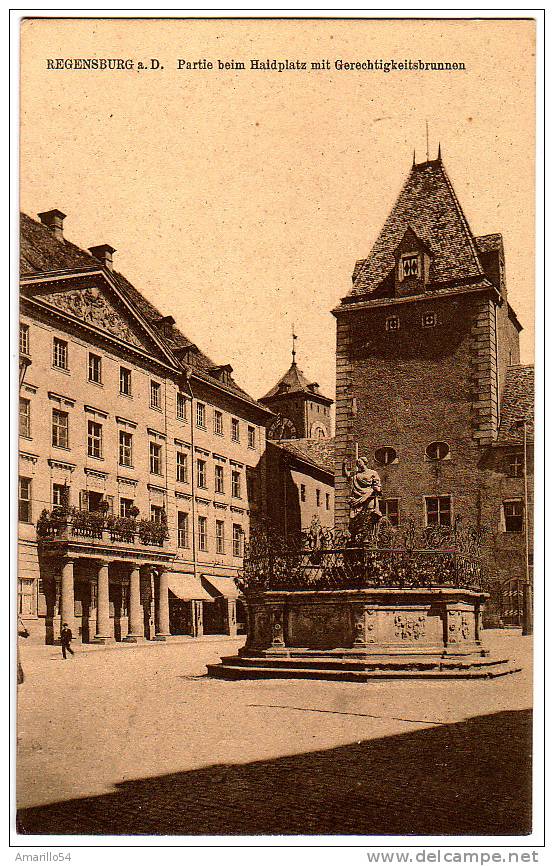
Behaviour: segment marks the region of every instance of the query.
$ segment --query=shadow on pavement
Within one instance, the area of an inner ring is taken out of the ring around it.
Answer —
[[[18,811],[18,832],[24,834],[199,835],[347,834],[362,835],[525,835],[531,832],[531,711],[508,711],[470,718],[466,721],[329,749],[240,765],[221,765],[121,783],[115,792]]]

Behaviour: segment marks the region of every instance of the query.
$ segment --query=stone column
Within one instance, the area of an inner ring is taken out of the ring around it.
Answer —
[[[140,569],[137,564],[131,568],[129,583],[129,629],[124,641],[135,643],[144,638],[144,618],[140,598]]]
[[[158,587],[157,622],[157,628],[155,640],[165,641],[168,636],[170,636],[169,617],[168,580],[168,571],[164,568],[159,568]]]
[[[95,642],[104,644],[112,641],[109,607],[109,563],[106,561],[100,561],[98,568],[97,587],[97,630],[95,638]]]
[[[63,560],[62,565],[60,608],[60,627],[66,622],[73,634],[74,638],[78,636],[75,633],[74,598],[74,560],[68,558]]]

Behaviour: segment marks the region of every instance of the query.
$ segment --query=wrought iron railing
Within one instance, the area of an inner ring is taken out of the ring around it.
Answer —
[[[138,520],[131,518],[118,518],[98,512],[90,512],[74,510],[53,509],[50,513],[45,509],[37,522],[37,538],[42,542],[57,540],[69,541],[74,539],[97,540],[113,543],[139,544],[145,546],[163,547],[167,538],[167,526],[154,521]]]

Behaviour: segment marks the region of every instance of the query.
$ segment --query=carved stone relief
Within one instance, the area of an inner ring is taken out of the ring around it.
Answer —
[[[105,331],[137,347],[142,347],[142,343],[129,325],[102,294],[95,287],[90,289],[78,290],[45,294],[40,296],[41,300]]]
[[[396,614],[394,618],[395,630],[395,636],[401,640],[412,641],[420,640],[425,635],[426,617],[422,615],[406,615]]]
[[[471,622],[469,614],[459,611],[449,611],[448,639],[450,643],[452,643],[471,639]]]

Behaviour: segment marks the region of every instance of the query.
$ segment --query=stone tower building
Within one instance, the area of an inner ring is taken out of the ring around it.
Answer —
[[[473,236],[444,167],[439,149],[438,159],[414,165],[367,259],[356,262],[351,291],[333,312],[337,319],[337,367],[335,524],[345,526],[348,520],[348,488],[342,461],[352,464],[356,454],[367,457],[383,478],[384,511],[395,525],[410,517],[419,525],[448,524],[459,514],[469,523],[489,528],[488,552],[491,571],[501,580],[508,578],[515,561],[510,509],[526,513],[522,487],[522,466],[513,468],[522,449],[521,427],[525,424],[528,437],[532,424],[532,406],[510,403],[512,440],[499,439],[508,370],[512,381],[526,381],[532,391],[532,371],[519,366],[519,323],[507,297],[502,235]],[[522,556],[526,521],[520,518],[517,549]],[[505,499],[510,478],[519,478],[519,488]],[[519,573],[525,579],[525,562],[518,562]]]
[[[268,428],[268,438],[272,440],[305,439],[327,439],[331,437],[331,418],[330,411],[333,401],[319,392],[318,382],[310,382],[296,363],[295,352],[293,348],[293,357],[291,366],[275,385],[259,402],[266,406],[277,416]]]

